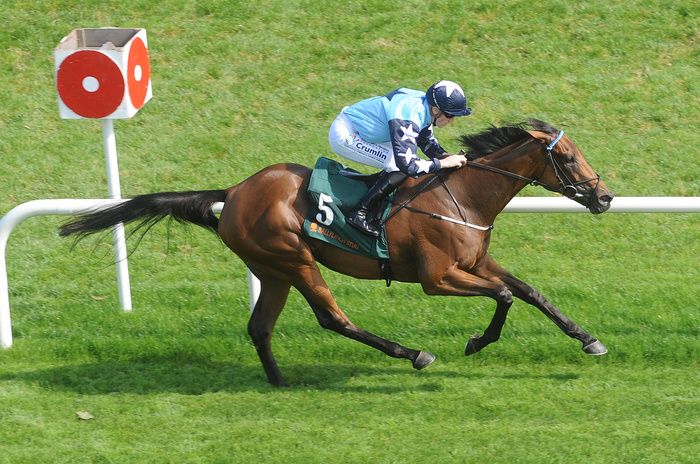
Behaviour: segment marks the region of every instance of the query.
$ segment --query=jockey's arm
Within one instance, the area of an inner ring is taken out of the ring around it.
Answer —
[[[441,169],[460,167],[466,164],[466,158],[461,155],[456,155],[448,153],[445,149],[441,147],[437,139],[434,135],[432,125],[429,125],[421,131],[417,139],[417,143],[420,148],[426,155],[432,159],[438,159],[441,164]]]
[[[419,135],[418,130],[419,129],[415,122],[396,118],[389,121],[389,130],[395,163],[399,170],[413,177],[435,172],[441,169],[441,160],[434,158],[430,161],[421,159],[417,156],[418,147],[417,140]]]
[[[434,134],[432,125],[427,125],[418,135],[417,140],[417,144],[422,151],[431,159],[444,157],[446,153],[446,150],[442,148]]]

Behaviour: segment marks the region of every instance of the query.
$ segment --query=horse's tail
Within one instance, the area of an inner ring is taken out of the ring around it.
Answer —
[[[226,190],[210,190],[208,191],[170,192],[154,193],[139,196],[120,204],[81,215],[62,225],[59,232],[60,236],[76,235],[81,238],[96,232],[106,229],[119,223],[130,223],[137,220],[138,224],[132,233],[146,226],[144,233],[154,224],[169,216],[180,222],[190,222],[211,230],[217,233],[219,220],[210,209],[214,203],[225,201]]]

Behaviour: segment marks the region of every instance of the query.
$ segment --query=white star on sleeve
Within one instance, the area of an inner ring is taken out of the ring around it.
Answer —
[[[446,94],[448,97],[452,95],[452,93],[456,90],[459,94],[464,95],[459,85],[454,82],[446,80],[442,80],[435,85],[436,88],[443,87],[447,88],[446,89]]]
[[[410,147],[408,147],[405,153],[399,153],[399,156],[403,157],[405,160],[407,164],[413,159],[417,157],[416,156],[412,151]]]
[[[415,162],[418,167],[417,173],[423,172],[428,173],[433,164],[433,162],[431,161],[423,160],[419,160]]]
[[[410,124],[405,127],[400,127],[400,131],[401,130],[403,134],[401,140],[403,141],[408,139],[415,143],[415,139],[419,134],[415,132]]]

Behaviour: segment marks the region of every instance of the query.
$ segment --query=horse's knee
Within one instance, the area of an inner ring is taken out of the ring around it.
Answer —
[[[337,330],[339,326],[338,322],[332,315],[325,311],[315,310],[315,315],[320,326],[325,329],[330,330]]]
[[[496,296],[496,300],[500,303],[502,303],[510,306],[513,302],[513,296],[512,292],[508,288],[504,286],[498,292]]]
[[[270,339],[272,335],[272,331],[265,325],[262,325],[251,319],[248,324],[247,329],[249,335],[255,345],[258,346],[267,343]]]
[[[320,326],[325,329],[340,333],[345,333],[352,325],[346,317],[341,317],[328,311],[313,309]]]

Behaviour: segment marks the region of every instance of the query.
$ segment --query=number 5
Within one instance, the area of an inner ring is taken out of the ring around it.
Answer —
[[[332,203],[333,199],[328,195],[321,193],[319,199],[318,209],[321,211],[316,215],[316,220],[322,224],[328,226],[330,226],[334,218],[334,214],[331,208],[323,203]]]

